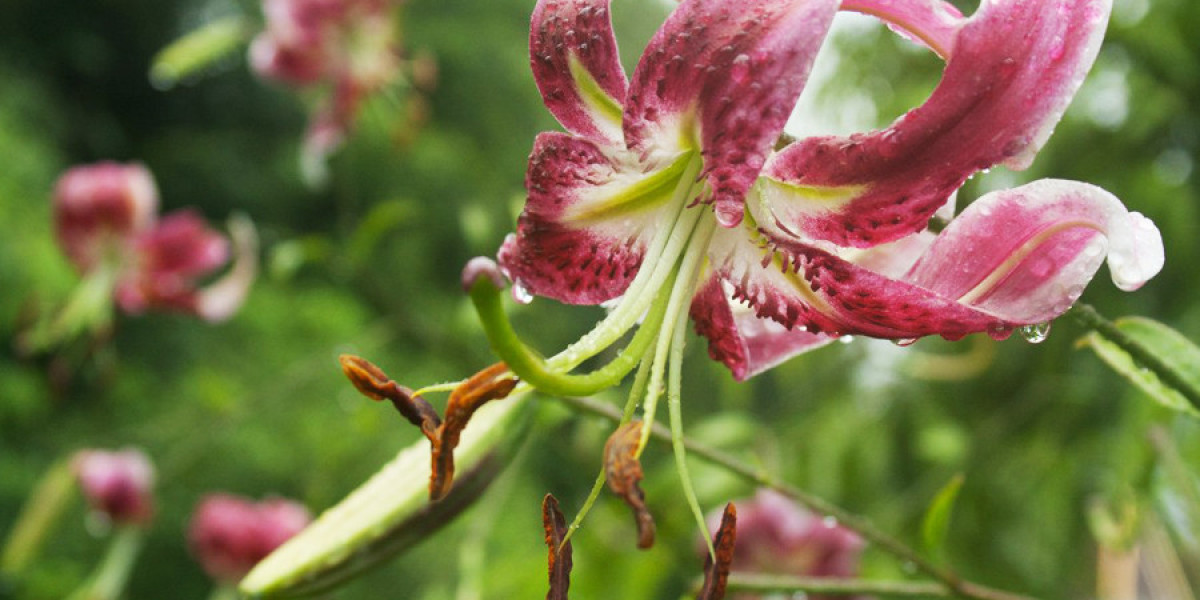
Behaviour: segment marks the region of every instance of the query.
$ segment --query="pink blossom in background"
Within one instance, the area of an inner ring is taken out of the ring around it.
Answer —
[[[855,533],[804,509],[788,498],[772,490],[762,489],[752,498],[735,501],[738,510],[737,533],[731,570],[768,574],[800,576],[846,578],[857,576],[859,559],[864,543]],[[714,513],[708,517],[709,527],[715,529],[720,524],[720,513]],[[810,600],[833,600],[830,596],[809,594]],[[736,598],[748,600],[759,596],[742,594]]]
[[[153,490],[155,475],[154,467],[147,456],[139,450],[128,448],[118,451],[92,450],[81,450],[74,458],[73,467],[82,492],[90,507],[113,523],[121,525],[147,525],[154,515],[154,501]]]
[[[361,103],[365,97],[399,78],[401,64],[394,15],[399,2],[392,0],[263,0],[266,28],[252,42],[249,60],[254,71],[264,78],[299,87],[325,86],[328,94],[311,117],[305,140],[304,158],[310,163],[321,160],[340,145],[351,128]]]
[[[219,581],[234,582],[242,578],[251,568],[275,549],[307,526],[311,519],[309,511],[302,505],[294,501],[280,498],[270,498],[257,502],[231,494],[216,493],[205,497],[194,511],[188,530],[188,542],[193,554],[210,576]]]
[[[122,310],[133,315],[148,310],[177,310],[191,313],[214,322],[231,317],[244,300],[256,275],[257,253],[253,227],[244,222],[233,231],[236,254],[232,257],[229,239],[209,227],[196,211],[182,210],[158,218],[158,190],[149,171],[143,165],[105,162],[71,168],[59,178],[54,195],[54,214],[58,243],[79,272],[85,276],[101,276],[110,279],[114,298]],[[231,257],[235,261],[224,278],[202,287],[200,283],[230,263]]]

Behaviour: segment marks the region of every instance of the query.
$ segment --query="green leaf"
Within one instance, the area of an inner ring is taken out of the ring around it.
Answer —
[[[939,552],[944,543],[956,499],[964,481],[964,476],[960,473],[952,478],[934,497],[925,513],[922,525],[922,536],[925,547],[931,553]]]
[[[473,415],[455,450],[456,473],[454,486],[446,497],[436,502],[429,502],[430,443],[423,438],[405,449],[366,482],[324,513],[308,527],[258,564],[240,583],[239,589],[247,598],[288,598],[312,595],[332,588],[412,547],[450,522],[481,495],[525,439],[531,420],[527,392],[520,392],[502,400],[488,403]]]
[[[213,21],[180,37],[163,49],[154,57],[149,75],[152,85],[161,90],[170,89],[184,79],[198,74],[243,49],[252,31],[245,18],[240,16],[232,16]]]
[[[1108,365],[1161,404],[1169,408],[1195,416],[1200,416],[1200,412],[1188,399],[1189,394],[1195,396],[1200,388],[1200,349],[1180,333],[1166,325],[1150,319],[1139,317],[1129,317],[1116,320],[1114,324],[1118,331],[1177,375],[1178,380],[1172,384],[1164,381],[1153,371],[1144,367],[1115,341],[1097,331],[1092,332],[1082,338],[1078,344],[1088,346]]]

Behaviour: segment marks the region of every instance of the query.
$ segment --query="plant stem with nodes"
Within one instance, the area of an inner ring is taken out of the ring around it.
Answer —
[[[760,470],[756,469],[721,451],[685,437],[683,443],[689,453],[757,485],[774,489],[816,512],[836,519],[842,525],[937,581],[943,591],[940,595],[978,600],[1033,600],[1031,597],[1002,591],[964,580],[951,570],[933,563],[902,542],[879,529],[866,519],[813,495],[776,479]],[[574,409],[602,417],[614,422],[620,422],[622,415],[619,410],[587,398],[564,396],[557,398]],[[672,433],[665,427],[655,423],[650,434],[654,439],[670,443]]]

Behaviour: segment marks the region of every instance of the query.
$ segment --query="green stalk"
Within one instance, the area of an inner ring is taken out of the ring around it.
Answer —
[[[142,545],[144,533],[141,527],[133,525],[123,525],[117,529],[104,559],[93,573],[68,599],[73,600],[117,600],[122,594],[134,566]]]
[[[60,518],[71,499],[75,483],[75,475],[69,458],[64,458],[53,464],[43,475],[24,505],[0,555],[0,576],[19,576],[37,556],[46,538]]]
[[[590,373],[576,375],[553,372],[545,359],[523,342],[513,328],[502,305],[500,290],[489,277],[479,277],[470,287],[469,293],[493,351],[519,377],[542,392],[553,395],[572,395],[587,396],[617,385],[638,363],[660,328],[668,304],[666,296],[655,299],[642,325],[624,350],[605,366]]]

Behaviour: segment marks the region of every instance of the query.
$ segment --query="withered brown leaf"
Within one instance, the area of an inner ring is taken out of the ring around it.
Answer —
[[[705,564],[705,576],[703,585],[696,600],[720,600],[724,598],[728,576],[733,558],[736,535],[736,509],[733,503],[729,503],[725,507],[719,529],[714,537],[713,544],[716,557],[715,562],[711,555],[706,557]]]
[[[604,448],[604,465],[608,488],[623,499],[633,509],[638,531],[638,547],[642,549],[650,548],[654,544],[655,530],[655,522],[645,503],[644,494],[638,484],[643,478],[643,471],[636,454],[641,435],[642,421],[633,421],[618,428],[609,438]]]
[[[384,371],[369,361],[355,355],[343,354],[339,359],[343,372],[356,388],[364,395],[376,401],[389,400],[400,414],[413,424],[419,427],[424,435],[432,441],[436,435],[437,430],[441,424],[441,420],[433,407],[423,398],[413,396],[411,389],[398,384],[388,377]]]
[[[564,514],[559,510],[558,501],[550,494],[546,494],[542,504],[543,522],[548,553],[549,589],[546,600],[567,600],[570,580],[570,574],[573,564],[571,542],[563,543],[567,533],[567,529]]]
[[[497,363],[477,373],[455,388],[451,394],[447,406],[444,421],[432,439],[432,470],[430,482],[430,498],[434,501],[440,500],[448,493],[453,482],[454,468],[453,450],[458,444],[462,431],[475,411],[487,402],[507,397],[518,383],[518,379],[510,374],[505,363]]]

